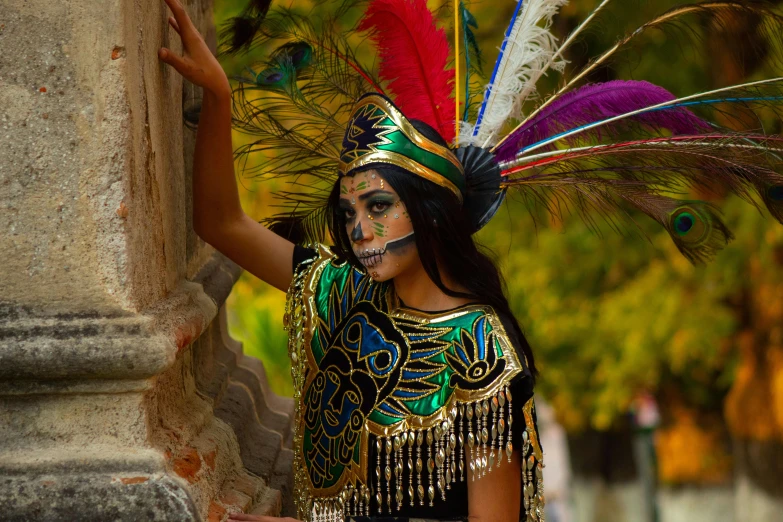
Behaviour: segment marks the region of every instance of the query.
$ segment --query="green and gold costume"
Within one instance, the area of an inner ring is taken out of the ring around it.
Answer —
[[[522,420],[523,503],[530,520],[543,520],[542,455],[536,434],[532,397],[526,399],[521,420],[513,418],[511,383],[530,377],[524,360],[511,343],[501,321],[490,307],[469,304],[443,313],[426,313],[401,306],[390,283],[378,283],[321,245],[315,258],[298,264],[288,296],[286,320],[295,389],[296,419],[294,446],[295,495],[299,519],[320,522],[343,520],[347,516],[366,516],[397,513],[405,504],[430,507],[437,498],[445,500],[452,483],[481,477],[512,455],[512,432]]]

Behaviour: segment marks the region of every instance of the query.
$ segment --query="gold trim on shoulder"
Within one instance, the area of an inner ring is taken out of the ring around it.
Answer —
[[[540,445],[535,427],[535,423],[533,417],[533,412],[535,408],[534,401],[534,397],[531,397],[525,404],[523,407],[523,412],[527,428],[528,426],[530,441],[536,458],[539,462],[543,462],[543,452]]]

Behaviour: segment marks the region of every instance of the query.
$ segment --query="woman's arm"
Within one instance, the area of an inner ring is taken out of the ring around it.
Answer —
[[[500,466],[478,480],[468,482],[468,509],[470,522],[518,522],[520,513],[521,491],[521,467],[519,451],[513,451],[510,464],[506,459],[502,457]]]
[[[164,47],[159,50],[160,59],[174,68],[186,79],[203,88],[203,102],[198,127],[194,158],[193,177],[193,226],[199,236],[242,267],[266,282],[284,291],[288,289],[293,273],[292,267],[293,245],[247,216],[241,208],[233,165],[233,153],[231,137],[231,88],[225,73],[198,32],[179,0],[164,0],[175,16],[169,18],[170,25],[181,37],[184,53],[182,58]]]

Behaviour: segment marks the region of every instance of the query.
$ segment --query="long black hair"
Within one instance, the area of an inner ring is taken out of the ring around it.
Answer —
[[[500,318],[513,344],[520,349],[526,360],[528,368],[534,378],[537,374],[533,353],[518,322],[511,311],[506,295],[506,284],[489,252],[475,243],[472,234],[472,227],[458,199],[451,191],[393,165],[376,163],[353,171],[351,175],[369,169],[375,169],[397,193],[405,205],[413,226],[419,257],[427,274],[440,290],[451,297],[466,298],[492,307]],[[356,266],[361,266],[353,251],[347,232],[345,214],[339,207],[340,185],[338,180],[331,192],[327,209],[329,229],[336,253]],[[410,120],[414,127],[428,139],[445,147],[446,143],[434,129],[419,120]],[[464,288],[464,292],[448,288],[441,277],[441,269],[449,280],[457,282]]]

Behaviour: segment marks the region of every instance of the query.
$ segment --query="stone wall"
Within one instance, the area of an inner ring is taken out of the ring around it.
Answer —
[[[292,402],[269,393],[261,364],[242,355],[241,347],[227,336],[223,305],[240,269],[198,240],[190,226],[190,166],[195,133],[182,124],[183,93],[194,90],[157,60],[157,49],[163,45],[178,51],[180,38],[168,27],[166,5],[159,0],[3,0],[0,4],[0,274],[0,519],[5,520],[223,520],[232,509],[279,514],[289,483]],[[211,1],[192,0],[186,5],[196,24],[214,46]]]

